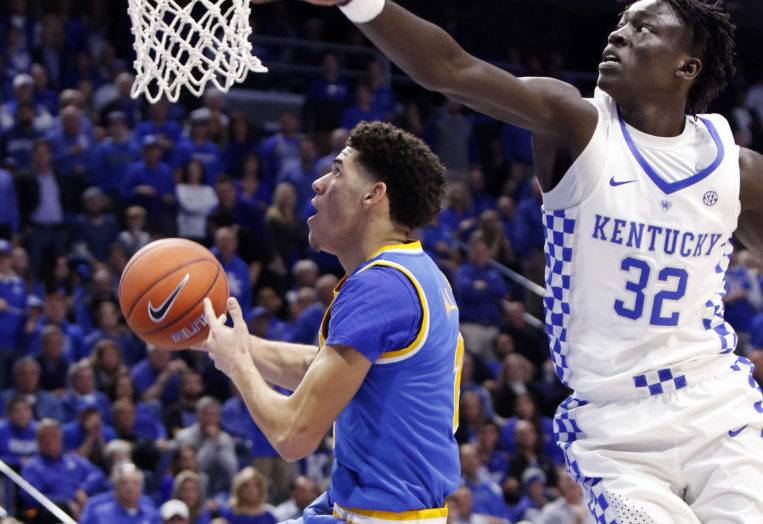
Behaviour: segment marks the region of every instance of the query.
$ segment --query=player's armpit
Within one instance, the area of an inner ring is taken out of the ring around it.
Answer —
[[[763,261],[763,155],[743,147],[740,151],[740,171],[741,175],[740,188],[741,211],[736,234],[745,245],[756,257],[759,261]]]

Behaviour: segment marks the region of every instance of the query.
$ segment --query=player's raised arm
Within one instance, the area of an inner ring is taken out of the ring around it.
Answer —
[[[740,161],[741,183],[740,192],[741,210],[736,233],[750,251],[755,255],[758,260],[763,262],[763,155],[743,147],[740,152]]]
[[[441,28],[416,16],[392,1],[386,0],[380,13],[367,22],[357,24],[360,30],[388,57],[418,83],[428,89],[438,91],[482,113],[555,139],[562,146],[571,146],[573,154],[580,151],[587,143],[596,125],[597,115],[593,107],[584,101],[576,88],[563,82],[549,78],[534,78],[520,79],[469,54]],[[383,0],[353,0],[342,7],[352,21],[363,20],[362,14],[367,11],[371,17]],[[312,3],[328,3],[319,0]]]

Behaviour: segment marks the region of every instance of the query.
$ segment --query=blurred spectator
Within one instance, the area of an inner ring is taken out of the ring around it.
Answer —
[[[482,236],[474,235],[469,244],[469,261],[459,267],[456,273],[454,291],[458,303],[461,323],[461,331],[464,336],[467,347],[481,357],[490,357],[492,341],[497,334],[503,300],[508,292],[508,286],[499,272],[488,264],[488,247]]]
[[[167,448],[166,432],[161,424],[156,424],[154,428],[145,424],[141,425],[137,424],[136,407],[129,399],[120,399],[113,404],[114,430],[117,438],[130,443],[132,448],[131,457],[136,465],[145,472],[150,472],[156,469],[161,457],[161,453]]]
[[[173,437],[182,429],[191,426],[196,420],[196,406],[199,399],[202,395],[204,391],[201,375],[195,371],[190,369],[181,373],[179,381],[179,399],[175,402],[167,406],[164,411],[164,424],[167,434]]]
[[[52,12],[44,15],[39,27],[39,43],[35,50],[35,61],[42,64],[48,72],[52,88],[57,89],[61,87],[64,72],[69,64],[64,50],[65,38],[64,30],[60,17]]]
[[[479,216],[479,233],[485,241],[488,249],[488,257],[505,266],[509,266],[516,270],[520,269],[517,264],[513,249],[509,240],[505,235],[505,231],[501,222],[499,213],[493,209],[485,209]]]
[[[475,382],[474,378],[475,362],[475,358],[469,350],[464,352],[461,374],[461,381],[460,388],[462,393],[471,392],[477,395],[479,399],[483,415],[487,420],[493,418],[494,412],[491,396],[489,391],[480,384]],[[481,362],[477,359],[479,364]]]
[[[180,124],[172,119],[168,118],[171,104],[166,97],[162,97],[155,103],[149,104],[148,109],[149,119],[141,122],[136,126],[134,134],[134,141],[138,144],[142,144],[147,136],[155,136],[158,144],[162,151],[162,161],[168,164],[172,161],[173,154],[176,146],[182,137]]]
[[[304,309],[295,322],[294,328],[290,337],[291,342],[310,344],[315,344],[317,340],[321,322],[324,314],[334,297],[334,289],[338,283],[337,277],[331,274],[320,276],[315,284],[316,294],[318,301]]]
[[[226,113],[226,101],[223,93],[214,85],[208,84],[203,95],[203,107],[208,115],[209,119],[209,139],[220,147],[224,147],[228,140],[228,131],[230,124],[230,119]]]
[[[593,524],[596,522],[587,507],[583,498],[582,489],[570,476],[563,468],[558,468],[559,487],[562,495],[545,506],[535,521],[539,524]]]
[[[446,190],[446,202],[438,217],[439,222],[459,239],[464,238],[473,231],[477,224],[477,219],[473,211],[467,187],[465,183],[458,181],[449,184]]]
[[[39,453],[28,459],[21,467],[21,475],[44,495],[75,518],[78,518],[89,497],[108,488],[108,483],[102,471],[86,459],[76,454],[64,452],[62,431],[59,422],[53,419],[45,418],[38,423],[36,431]],[[21,496],[28,508],[39,508],[38,503],[24,491]],[[58,522],[50,518],[47,522]]]
[[[190,445],[196,450],[200,471],[206,473],[209,479],[209,489],[210,495],[229,490],[231,480],[237,469],[237,461],[232,437],[220,427],[220,403],[214,398],[207,396],[201,398],[197,404],[197,419],[195,423],[177,433],[175,439],[177,445]]]
[[[444,107],[440,109],[439,114],[434,117],[432,123],[432,149],[438,155],[448,171],[448,179],[452,181],[466,181],[471,168],[478,160],[477,146],[472,123],[463,113],[464,108],[462,104],[454,100],[446,99]]]
[[[298,148],[304,136],[299,130],[299,123],[295,116],[289,113],[283,113],[280,118],[280,131],[264,140],[260,149],[260,157],[262,164],[263,181],[270,184],[274,187],[273,183],[280,174],[298,167],[300,162]]]
[[[753,261],[751,254],[746,250],[737,248],[733,252],[726,275],[725,283],[727,292],[723,298],[725,312],[724,317],[726,321],[730,323],[740,337],[743,350],[749,337],[750,327],[750,322],[756,312],[757,306],[762,308],[763,304],[753,304],[760,301],[761,291],[761,285],[758,280],[756,272],[752,269]]]
[[[230,295],[236,298],[241,306],[244,316],[247,315],[252,303],[252,286],[249,266],[237,255],[238,243],[236,236],[231,228],[223,227],[218,229],[215,235],[214,247],[212,251],[220,262],[227,275],[229,285]]]
[[[34,110],[33,121],[33,125],[36,131],[43,133],[50,129],[53,123],[53,119],[51,114],[45,106],[34,101],[34,81],[31,75],[24,72],[16,75],[13,80],[13,99],[0,106],[0,131],[5,131],[9,129],[14,125],[18,112],[18,106],[24,104],[33,104]]]
[[[481,465],[476,447],[471,444],[463,444],[459,446],[461,469],[461,483],[469,488],[472,494],[474,513],[490,515],[503,519],[508,519],[509,511],[504,501],[500,486],[492,481],[486,469]]]
[[[42,284],[36,279],[32,273],[29,258],[26,249],[22,246],[17,246],[13,248],[11,255],[12,267],[14,272],[21,280],[23,286],[28,296],[28,301],[33,295],[41,307],[42,302],[39,297],[44,296],[44,290]],[[0,253],[3,251],[0,248]]]
[[[64,412],[64,422],[69,422],[77,418],[81,398],[86,397],[94,399],[102,420],[108,424],[112,424],[112,408],[108,397],[101,391],[96,388],[95,372],[89,360],[83,359],[71,365],[65,375],[68,388],[61,397],[61,401]]]
[[[40,339],[41,352],[36,358],[40,366],[40,388],[53,393],[57,396],[61,396],[66,388],[66,379],[71,361],[63,355],[64,339],[60,326],[49,324],[42,328]],[[64,421],[71,420],[67,416],[65,407]]]
[[[10,399],[6,407],[7,419],[0,421],[0,459],[4,462],[18,471],[21,465],[31,456],[38,452],[38,445],[36,437],[36,428],[37,424],[33,417],[32,407],[27,399],[21,396],[17,396]]]
[[[217,178],[223,171],[222,161],[219,146],[210,140],[210,114],[208,109],[200,108],[190,114],[190,132],[188,138],[181,138],[177,144],[173,154],[172,165],[176,173],[176,178],[180,178],[180,173],[189,160],[193,159],[199,161],[204,165],[206,176],[204,183],[213,186]]]
[[[116,342],[107,338],[102,338],[90,346],[92,349],[89,357],[89,360],[94,372],[96,386],[99,391],[106,392],[112,389],[119,373],[123,373],[127,372],[121,350]],[[102,308],[106,304],[110,303],[103,303]],[[112,308],[115,306],[110,304]]]
[[[341,127],[348,129],[353,129],[356,125],[362,121],[372,122],[379,120],[383,121],[385,118],[385,113],[373,105],[373,93],[369,86],[362,83],[357,86],[355,94],[355,103],[343,112],[341,122]]]
[[[536,178],[529,180],[529,189],[530,195],[522,198],[518,202],[515,220],[516,251],[525,261],[525,274],[535,280],[542,279],[544,264],[543,254],[544,240],[544,228],[541,207],[541,190]],[[539,273],[541,278],[535,278]]]
[[[516,415],[517,407],[517,398],[521,395],[530,394],[537,397],[539,393],[532,381],[534,369],[530,361],[517,353],[510,353],[503,361],[496,387],[492,393],[493,403],[497,414],[505,419]]]
[[[116,90],[116,97],[104,105],[102,109],[102,114],[107,114],[114,111],[118,111],[125,114],[127,127],[134,130],[140,119],[141,114],[140,109],[140,101],[131,97],[131,91],[135,78],[133,74],[128,72],[123,72],[118,74],[114,82]]]
[[[117,437],[114,429],[103,421],[95,395],[82,395],[76,402],[76,419],[62,426],[64,449],[75,453],[87,459],[94,464],[101,466],[105,465],[105,444]]]
[[[126,209],[125,214],[127,229],[119,233],[118,238],[119,243],[124,247],[126,257],[128,258],[151,241],[151,236],[145,229],[145,225],[147,212],[145,208],[134,204]]]
[[[12,26],[21,32],[19,44],[23,49],[31,50],[34,43],[34,35],[35,17],[29,15],[29,4],[27,0],[11,0],[0,21],[0,28],[6,30]]]
[[[512,337],[516,351],[532,363],[538,371],[549,357],[549,351],[548,340],[544,330],[529,325],[526,318],[527,312],[525,305],[521,302],[515,300],[508,303],[504,309],[504,314],[502,319],[501,330]]]
[[[58,291],[50,293],[46,296],[43,307],[43,314],[28,341],[27,351],[33,354],[39,353],[41,346],[41,335],[45,326],[52,325],[59,327],[63,338],[62,354],[72,362],[87,357],[87,349],[85,345],[83,330],[79,325],[71,322],[67,319],[70,300]]]
[[[97,187],[90,187],[81,194],[83,212],[77,216],[72,227],[72,234],[73,250],[80,255],[99,262],[105,262],[108,255],[108,248],[116,239],[119,231],[116,219],[112,214],[104,213],[107,205],[106,197],[101,189]]]
[[[271,240],[279,268],[278,272],[285,274],[288,268],[305,256],[308,243],[308,230],[306,224],[297,213],[298,205],[297,195],[294,186],[288,182],[282,182],[276,187],[273,197],[273,203],[266,212],[266,226],[268,238]]]
[[[140,149],[137,144],[143,144],[142,140],[130,140],[129,131],[126,122],[126,114],[117,111],[107,114],[109,136],[96,146],[93,153],[93,162],[92,175],[90,179],[91,183],[102,190],[112,201],[110,206],[116,206],[121,182],[125,177],[129,166],[140,159]]]
[[[175,186],[175,195],[178,203],[177,220],[177,228],[178,236],[205,243],[207,236],[207,218],[214,208],[218,206],[219,201],[214,189],[209,185],[205,185],[205,166],[200,160],[192,158],[186,163],[181,175],[181,182]]]
[[[313,480],[303,475],[298,475],[291,483],[290,494],[288,499],[280,504],[271,511],[277,522],[282,522],[287,520],[300,518],[307,507],[317,498],[318,494],[317,486]]]
[[[312,132],[321,133],[327,133],[339,126],[342,113],[350,103],[351,95],[347,81],[339,75],[339,64],[336,54],[328,52],[324,55],[322,65],[322,74],[311,81],[306,91],[305,114],[306,128]]]
[[[176,499],[172,499],[161,505],[159,512],[163,524],[189,524],[190,522],[189,508],[183,501]]]
[[[23,171],[29,169],[35,140],[43,136],[42,132],[34,128],[34,104],[30,102],[21,102],[16,107],[15,122],[8,128],[0,133],[0,161],[8,163],[16,171]]]
[[[177,490],[180,481],[178,479],[191,473],[195,475],[193,479],[198,486],[200,492],[200,496],[203,502],[208,486],[208,477],[203,473],[199,472],[196,452],[192,445],[182,445],[174,449],[172,453],[170,464],[162,479],[158,495],[158,500],[163,501],[173,498],[179,498],[188,504],[190,509],[194,511],[195,504],[193,504],[184,496],[180,496]]]
[[[454,436],[458,444],[472,443],[475,441],[477,429],[487,420],[484,413],[479,395],[473,391],[462,391],[459,397],[459,422],[457,430]]]
[[[556,442],[553,423],[551,419],[540,414],[534,399],[530,394],[519,394],[516,400],[516,415],[507,419],[500,433],[501,445],[502,449],[511,454],[516,453],[515,430],[516,424],[521,420],[526,420],[533,424],[536,433],[541,439],[540,448],[545,456],[557,464],[563,464],[564,460],[561,449]]]
[[[335,159],[346,146],[349,135],[348,129],[342,128],[337,128],[332,131],[330,135],[330,141],[331,151],[326,155],[322,157],[316,162],[315,169],[317,173],[317,176],[321,176],[333,170],[333,164]]]
[[[241,199],[247,203],[261,210],[265,208],[272,199],[272,187],[261,180],[262,174],[260,168],[260,162],[259,155],[255,152],[251,152],[244,155],[240,168],[241,176],[237,183],[237,190]]]
[[[228,139],[221,154],[222,159],[223,169],[228,175],[236,178],[240,178],[245,157],[249,154],[257,152],[258,143],[250,122],[246,115],[241,112],[231,114],[228,132]]]
[[[311,137],[307,136],[300,141],[298,148],[299,160],[299,164],[287,170],[283,171],[277,176],[276,181],[277,185],[275,191],[278,192],[278,188],[282,183],[287,182],[291,184],[296,192],[296,210],[301,210],[314,195],[315,193],[312,187],[313,182],[318,178],[319,174],[316,168],[317,154],[316,144]]]
[[[42,277],[44,260],[66,253],[66,237],[64,225],[64,211],[59,180],[51,165],[51,152],[48,143],[41,138],[34,142],[32,153],[32,168],[30,172],[17,178],[17,185],[22,221],[27,227],[27,248],[33,273],[38,278]]]
[[[364,81],[372,93],[372,107],[383,115],[382,120],[392,121],[397,111],[395,96],[394,92],[384,80],[381,62],[375,59],[369,62],[365,69]]]
[[[0,416],[4,416],[5,406],[12,397],[20,395],[25,397],[33,407],[35,419],[39,420],[43,418],[53,418],[59,421],[63,420],[63,411],[59,401],[52,393],[39,389],[40,368],[38,362],[31,357],[23,357],[16,360],[13,365],[13,371],[14,387],[3,391],[0,395],[0,407],[3,411]]]
[[[161,231],[167,227],[166,221],[170,217],[174,228],[175,180],[170,166],[161,161],[162,151],[155,136],[150,134],[144,138],[141,151],[142,160],[129,165],[120,189],[120,196],[125,204],[143,206],[152,217],[152,224],[156,230]]]
[[[267,479],[256,469],[250,466],[243,469],[235,475],[233,479],[229,503],[230,507],[222,511],[222,516],[231,524],[276,524],[276,519],[266,506],[267,496]]]
[[[487,474],[493,482],[501,486],[505,480],[508,468],[509,454],[505,451],[499,448],[499,442],[500,430],[498,424],[492,420],[485,420],[477,429],[475,444],[481,465],[486,469]]]
[[[55,90],[51,89],[47,70],[40,64],[36,63],[31,66],[30,73],[34,82],[33,100],[35,104],[40,104],[46,108],[51,115],[58,113],[58,95]]]
[[[546,491],[546,477],[543,471],[534,467],[529,467],[524,472],[521,479],[522,487],[522,495],[514,510],[514,518],[518,521],[527,521],[536,522],[540,515],[543,508],[549,501]]]
[[[538,468],[544,475],[543,482],[552,485],[556,484],[555,467],[547,457],[542,453],[539,437],[534,425],[526,420],[518,420],[514,427],[514,440],[516,444],[516,453],[511,456],[509,463],[509,474],[503,486],[505,500],[510,504],[517,504],[526,491],[522,489],[530,486],[524,473],[530,468]]]
[[[17,276],[12,268],[11,245],[9,241],[0,238],[0,388],[7,388],[10,384],[9,370],[19,350],[26,313],[27,301],[27,296],[22,279]]]
[[[287,324],[279,319],[268,309],[262,306],[257,306],[250,310],[245,319],[249,330],[252,335],[270,340],[283,340],[288,334],[288,329]]]
[[[113,379],[114,374],[119,370],[124,361],[129,365],[133,365],[140,361],[145,355],[145,344],[133,334],[122,321],[121,314],[116,303],[110,300],[102,300],[95,305],[94,322],[94,329],[84,338],[88,354],[92,355],[102,342],[106,341],[116,345],[115,350],[120,354],[109,359],[109,364],[102,363],[100,367],[95,366],[97,373],[101,373],[98,379],[99,381]],[[106,271],[105,269],[96,271],[96,276]],[[99,389],[105,390],[107,386],[105,385]],[[120,364],[114,364],[117,359]],[[118,368],[112,368],[112,363]]]
[[[179,374],[188,367],[182,359],[171,360],[172,352],[158,349],[150,344],[147,349],[147,357],[136,364],[131,370],[131,374],[137,394],[142,401],[158,400],[162,405],[168,405],[175,401],[179,398],[178,388]]]
[[[144,473],[132,463],[121,463],[114,468],[111,477],[113,491],[106,496],[90,503],[85,507],[79,520],[80,524],[160,524],[161,520],[157,511],[150,499],[142,496],[144,485]]]
[[[189,510],[189,514],[188,521],[192,524],[209,524],[211,520],[211,515],[209,510],[205,507],[204,492],[200,476],[197,472],[189,470],[182,470],[174,479],[172,490],[172,497],[185,503]]]
[[[90,170],[92,163],[93,145],[89,136],[79,125],[82,117],[80,109],[73,105],[69,105],[61,110],[60,115],[61,126],[53,128],[47,137],[50,145],[55,170],[62,180],[62,197],[65,208],[72,211],[77,211],[81,208],[79,198],[86,185],[86,181],[90,176]]]

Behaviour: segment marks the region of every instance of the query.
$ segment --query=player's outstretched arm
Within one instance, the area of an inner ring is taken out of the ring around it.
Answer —
[[[360,30],[389,58],[423,87],[440,92],[482,113],[552,138],[561,145],[572,146],[572,153],[582,151],[592,135],[596,124],[597,114],[594,108],[583,100],[577,89],[566,83],[550,78],[534,78],[520,79],[469,54],[439,27],[416,16],[391,0],[386,0],[380,14],[368,22],[357,24]],[[347,6],[373,3],[379,0],[352,0]],[[325,4],[326,0],[307,0],[312,2]]]
[[[741,210],[736,234],[759,261],[763,262],[763,155],[743,147],[740,151],[740,161],[741,183],[740,192]]]
[[[285,396],[270,388],[254,363],[249,351],[250,337],[238,303],[233,297],[228,300],[228,310],[234,322],[232,344],[226,327],[215,316],[210,303],[205,298],[205,314],[211,329],[207,349],[216,366],[233,380],[258,427],[262,430],[272,445],[284,459],[292,461],[297,460],[313,452],[336,418],[356,393],[371,366],[371,362],[359,352],[350,347],[324,346],[312,362],[302,380],[291,396]]]

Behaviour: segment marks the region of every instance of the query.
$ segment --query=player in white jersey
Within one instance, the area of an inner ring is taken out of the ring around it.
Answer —
[[[536,172],[544,196],[547,260],[546,323],[558,376],[576,391],[558,410],[555,422],[557,439],[564,449],[570,474],[584,487],[588,505],[598,522],[763,522],[763,397],[749,378],[750,362],[733,354],[737,336],[723,320],[723,284],[733,233],[763,260],[763,155],[735,146],[727,122],[719,115],[697,115],[725,85],[733,57],[733,27],[719,2],[699,0],[638,0],[624,11],[603,52],[595,99],[583,99],[575,87],[551,78],[517,78],[466,53],[448,34],[389,0],[351,0],[340,7],[377,46],[416,81],[490,116],[532,130]],[[308,0],[320,4],[337,4],[336,0]]]

